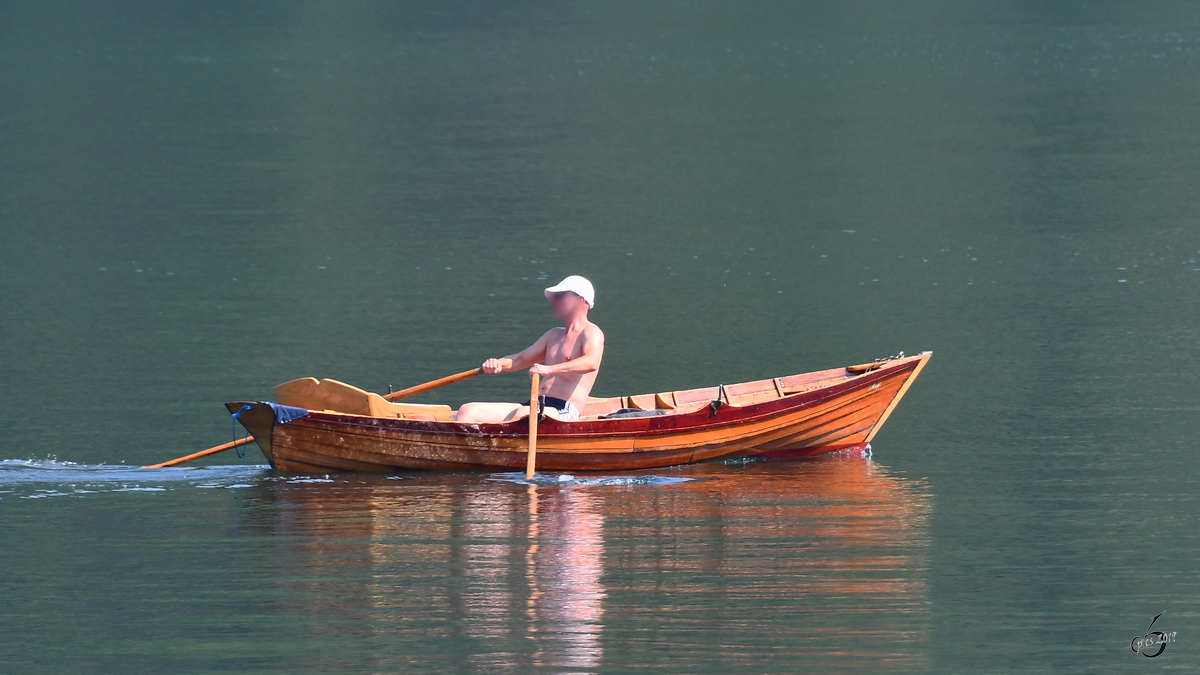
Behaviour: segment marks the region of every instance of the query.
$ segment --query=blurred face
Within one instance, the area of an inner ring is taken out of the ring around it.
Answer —
[[[550,299],[556,317],[565,322],[576,316],[581,306],[586,307],[586,302],[579,295],[568,291],[551,294]]]

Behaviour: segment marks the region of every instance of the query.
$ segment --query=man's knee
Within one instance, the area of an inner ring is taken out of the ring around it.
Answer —
[[[515,405],[512,410],[506,414],[502,421],[510,421],[528,416],[529,412],[529,407],[526,405]]]
[[[472,403],[465,403],[459,409],[455,417],[458,422],[476,422],[480,421],[478,418],[484,406]]]
[[[456,415],[455,419],[460,422],[473,423],[495,423],[515,419],[514,411],[520,411],[520,406],[515,404],[493,403],[467,403],[462,405]]]

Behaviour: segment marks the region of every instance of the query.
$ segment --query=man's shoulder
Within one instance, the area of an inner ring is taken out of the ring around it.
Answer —
[[[595,324],[589,321],[587,326],[584,330],[585,335],[592,336],[603,337],[603,331]]]

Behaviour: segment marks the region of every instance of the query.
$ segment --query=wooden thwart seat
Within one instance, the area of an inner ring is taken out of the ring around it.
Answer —
[[[652,410],[656,409],[655,399],[655,395],[651,394],[646,394],[642,395],[630,396],[625,397],[625,408],[641,410]]]
[[[775,380],[762,380],[725,386],[725,392],[729,403],[735,405],[746,405],[780,398],[782,388],[777,386]]]
[[[618,396],[613,398],[590,398],[581,411],[581,417],[596,417],[615,412],[623,407],[623,400]]]
[[[690,412],[706,405],[719,397],[724,404],[745,405],[782,398],[803,389],[786,390],[783,378],[770,379],[723,386],[601,399],[591,399],[584,409],[584,417],[594,417],[614,412],[618,409],[667,411],[674,414]]]

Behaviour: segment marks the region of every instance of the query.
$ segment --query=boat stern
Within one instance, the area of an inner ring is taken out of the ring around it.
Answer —
[[[276,417],[275,411],[269,404],[262,402],[235,401],[226,403],[225,406],[230,412],[254,438],[269,463],[274,469],[275,465],[271,443]]]

